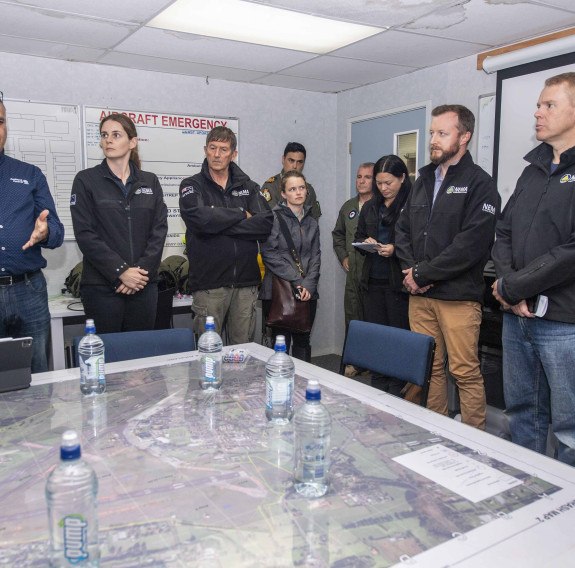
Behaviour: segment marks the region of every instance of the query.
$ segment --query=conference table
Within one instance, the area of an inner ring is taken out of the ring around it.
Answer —
[[[273,351],[256,344],[245,344],[250,354],[246,362],[223,364],[223,388],[216,392],[200,390],[198,352],[193,352],[108,364],[106,394],[88,398],[80,394],[78,368],[34,375],[30,389],[0,395],[0,566],[47,566],[48,530],[44,490],[46,478],[58,460],[61,432],[71,428],[81,432],[83,456],[96,470],[99,481],[99,536],[102,567],[290,567],[294,566],[335,567],[552,567],[575,565],[575,469],[347,378],[296,359],[295,406],[303,404],[306,379],[319,378],[323,401],[332,416],[331,485],[326,496],[314,500],[301,497],[292,487],[293,426],[272,426],[265,419],[265,361]]]
[[[56,297],[50,298],[48,303],[51,319],[51,354],[52,368],[56,371],[66,368],[65,343],[64,336],[64,325],[80,324],[85,322],[85,314],[81,300],[67,295],[62,295]],[[173,314],[191,312],[192,296],[186,296],[180,297],[174,296],[173,301]]]

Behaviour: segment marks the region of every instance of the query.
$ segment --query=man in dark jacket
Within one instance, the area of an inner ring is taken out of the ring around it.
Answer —
[[[206,157],[200,173],[183,180],[180,186],[180,211],[187,228],[186,235],[186,247],[190,267],[188,285],[193,294],[193,310],[195,314],[195,332],[199,334],[204,331],[206,315],[214,316],[216,330],[219,334],[226,323],[230,344],[245,343],[253,340],[255,328],[255,307],[261,275],[257,260],[258,240],[266,241],[272,227],[273,215],[256,184],[233,162],[237,154],[237,142],[235,134],[227,127],[215,127],[208,135],[204,149]]]
[[[473,133],[475,120],[472,112],[460,105],[443,105],[433,109],[430,133],[430,163],[422,169],[396,226],[396,252],[404,269],[404,285],[410,293],[409,318],[411,330],[435,337],[436,345],[427,407],[447,416],[447,384],[445,370],[445,357],[449,358],[449,371],[458,384],[463,422],[484,430],[486,408],[485,393],[477,352],[484,287],[483,272],[493,242],[496,219],[500,201],[495,184],[491,177],[473,162],[467,147]]]
[[[542,143],[523,158],[530,164],[524,170],[497,226],[497,237],[493,255],[498,279],[493,286],[493,294],[506,310],[503,326],[503,366],[505,399],[513,442],[544,454],[550,423],[559,441],[558,459],[575,467],[575,73],[570,72],[548,78],[537,103],[536,122],[536,138]],[[540,311],[536,312],[536,299],[544,296],[549,300],[546,312],[542,301]]]

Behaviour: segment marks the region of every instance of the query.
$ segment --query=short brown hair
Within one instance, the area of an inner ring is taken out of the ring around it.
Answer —
[[[555,86],[563,83],[567,85],[569,93],[569,97],[573,106],[575,106],[575,72],[568,72],[553,76],[545,80],[545,87]]]
[[[281,192],[285,192],[286,183],[288,178],[296,177],[299,178],[303,179],[304,183],[306,182],[305,176],[299,171],[295,170],[288,170],[290,171],[286,172],[282,175],[281,182]]]
[[[206,146],[208,146],[211,142],[215,141],[220,142],[230,142],[231,151],[234,152],[237,147],[237,139],[235,134],[230,128],[222,126],[217,126],[212,129],[208,134],[206,140]]]
[[[435,117],[442,115],[449,112],[452,112],[456,114],[458,118],[458,130],[459,134],[464,134],[469,131],[470,135],[470,140],[474,132],[475,122],[474,114],[465,106],[457,104],[448,104],[435,107],[432,111],[432,116]]]
[[[112,113],[102,119],[99,126],[99,131],[101,132],[103,124],[111,119],[121,124],[130,140],[137,137],[137,130],[133,121],[126,115],[118,113]],[[139,169],[141,169],[141,162],[139,156],[137,145],[131,150],[130,157],[130,161]]]

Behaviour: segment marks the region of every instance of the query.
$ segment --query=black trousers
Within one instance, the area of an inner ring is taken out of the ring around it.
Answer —
[[[409,330],[409,294],[391,289],[388,280],[384,280],[369,278],[368,287],[364,297],[364,320],[368,322],[400,328]],[[372,380],[372,386],[398,396],[405,385],[405,382],[395,378],[380,376],[374,376]]]
[[[299,359],[307,362],[311,362],[311,354],[310,333],[294,333],[288,330],[277,327],[272,327],[273,343],[275,344],[276,335],[284,335],[286,340],[286,347],[288,354],[290,351],[290,344],[292,356]],[[317,300],[309,300],[310,306],[310,316],[312,327],[315,318],[317,307]],[[262,307],[266,320],[271,310],[271,300],[262,300]]]
[[[127,331],[142,331],[154,329],[156,317],[158,297],[158,289],[157,282],[152,282],[145,285],[144,289],[132,295],[117,293],[109,286],[103,285],[91,285],[81,286],[81,298],[87,318],[94,319],[97,333],[111,333]]]
[[[370,278],[368,282],[368,287],[364,297],[364,321],[405,329],[409,330],[409,294],[391,289],[388,280],[382,280]]]

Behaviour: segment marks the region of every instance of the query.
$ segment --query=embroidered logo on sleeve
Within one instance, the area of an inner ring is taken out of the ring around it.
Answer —
[[[196,192],[197,193],[193,186],[188,186],[183,189],[181,193],[181,197],[185,197],[188,195],[190,195]]]
[[[72,206],[76,204],[76,194],[72,194],[70,200],[70,206]]]
[[[271,199],[271,195],[270,191],[266,188],[265,188],[259,193],[269,202]]]
[[[482,209],[483,212],[485,212],[495,215],[496,211],[495,206],[492,205],[487,203],[484,203]]]
[[[351,220],[353,220],[358,214],[356,210],[351,210],[348,215],[348,218]]]

